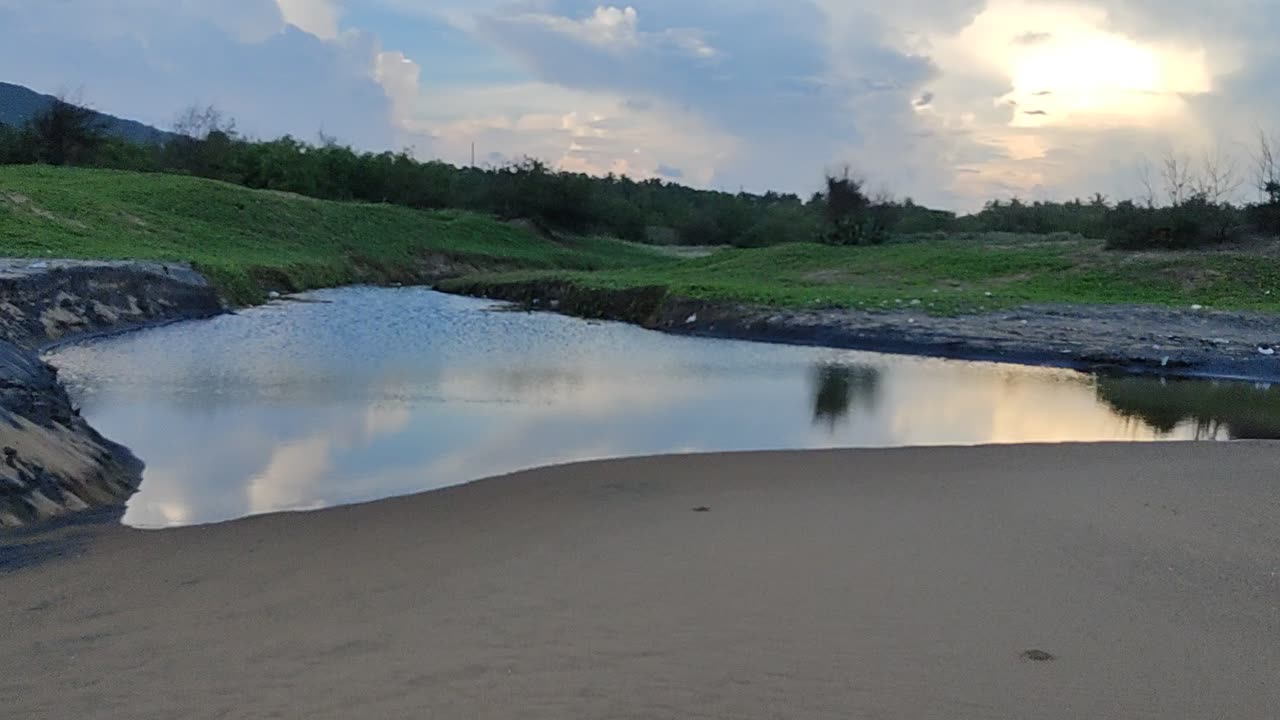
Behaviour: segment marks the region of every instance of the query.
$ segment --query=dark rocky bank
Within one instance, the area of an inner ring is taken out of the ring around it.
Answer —
[[[514,302],[530,309],[554,311],[581,317],[625,321],[668,333],[963,359],[1068,367],[1092,372],[1131,373],[1169,376],[1235,378],[1268,381],[1280,381],[1280,318],[1267,314],[1137,306],[1067,306],[1043,305],[952,317],[929,316],[908,302],[896,311],[872,312],[844,309],[785,310],[671,297],[662,286],[619,290],[584,288],[562,281],[485,282],[455,281],[443,286],[446,291]]]
[[[224,309],[213,287],[199,274],[186,265],[123,262],[30,261],[0,260],[0,527],[16,527],[92,509],[122,508],[125,501],[138,489],[143,464],[127,450],[101,436],[81,418],[51,367],[39,359],[39,351],[63,342],[217,314]]]

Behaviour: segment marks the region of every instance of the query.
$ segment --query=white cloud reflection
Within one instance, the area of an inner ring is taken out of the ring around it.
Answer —
[[[416,290],[351,289],[321,292],[332,303],[258,309],[208,322],[186,324],[60,349],[52,357],[79,393],[87,418],[108,436],[132,448],[148,465],[141,491],[131,503],[125,521],[142,527],[207,522],[264,512],[303,509],[417,492],[541,465],[587,459],[694,451],[1150,439],[1183,438],[1227,433],[1233,408],[1274,401],[1275,389],[1242,396],[1237,386],[1169,385],[1144,380],[1100,381],[1066,371],[674,337],[613,323],[593,324],[560,316],[486,311],[488,303]],[[390,327],[395,343],[378,338]],[[1186,420],[1193,416],[1210,420],[1200,426]]]

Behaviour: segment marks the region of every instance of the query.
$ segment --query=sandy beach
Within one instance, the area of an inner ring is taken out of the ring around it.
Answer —
[[[221,525],[152,532],[84,525],[0,538],[0,716],[11,718],[808,718],[1275,718],[1280,706],[1280,445],[1096,445],[753,454],[638,459],[543,469],[413,497],[311,513],[260,517]]]

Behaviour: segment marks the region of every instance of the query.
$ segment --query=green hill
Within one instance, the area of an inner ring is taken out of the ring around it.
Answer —
[[[603,238],[549,238],[512,223],[461,211],[421,211],[390,205],[323,201],[279,192],[251,190],[224,183],[182,176],[40,166],[0,166],[0,256],[188,261],[207,273],[233,302],[250,303],[261,299],[265,288],[297,290],[357,282],[416,281],[442,273],[449,266],[470,270],[553,269],[594,270],[622,268],[668,260],[650,248]]]

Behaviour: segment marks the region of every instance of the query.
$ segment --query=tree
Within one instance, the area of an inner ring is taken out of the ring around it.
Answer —
[[[838,174],[828,174],[825,179],[826,191],[823,196],[823,207],[827,228],[823,238],[827,244],[846,245],[881,242],[886,239],[889,229],[889,216],[886,199],[881,197],[879,204],[872,200],[864,190],[865,181],[853,176],[850,168],[846,167]]]
[[[1162,159],[1161,177],[1164,183],[1165,192],[1170,204],[1175,207],[1184,204],[1191,196],[1191,187],[1193,182],[1190,158],[1185,154],[1177,152],[1170,147]]]
[[[231,137],[236,137],[236,123],[234,119],[226,115],[214,105],[202,106],[198,104],[193,104],[180,112],[175,119],[172,128],[173,132],[194,140],[205,140],[211,133],[219,132]]]
[[[179,113],[173,124],[173,131],[177,136],[168,143],[165,149],[167,163],[172,167],[199,176],[234,181],[235,175],[231,168],[233,155],[237,138],[234,119],[225,115],[213,105],[204,106],[192,105]]]
[[[1193,195],[1200,196],[1213,203],[1220,204],[1229,201],[1243,183],[1239,174],[1235,158],[1227,154],[1219,147],[1212,150],[1206,150],[1201,159],[1201,166],[1198,172],[1191,175],[1189,180]]]
[[[1156,204],[1157,194],[1155,189],[1154,172],[1151,162],[1147,157],[1144,156],[1139,158],[1138,166],[1137,170],[1139,183],[1142,189],[1142,194],[1139,199],[1142,205],[1148,208],[1154,208]]]
[[[46,110],[31,118],[26,127],[26,132],[33,147],[37,161],[53,165],[82,164],[93,163],[95,152],[103,145],[105,133],[102,121],[95,111],[57,97]]]
[[[1247,208],[1248,215],[1251,223],[1256,229],[1272,234],[1280,234],[1280,160],[1277,156],[1276,141],[1263,131],[1259,131],[1258,148],[1255,155],[1256,187],[1262,193],[1263,201]]]
[[[1259,146],[1255,157],[1256,177],[1257,187],[1262,193],[1266,202],[1272,205],[1280,206],[1280,157],[1277,157],[1276,141],[1260,130],[1259,135]]]

